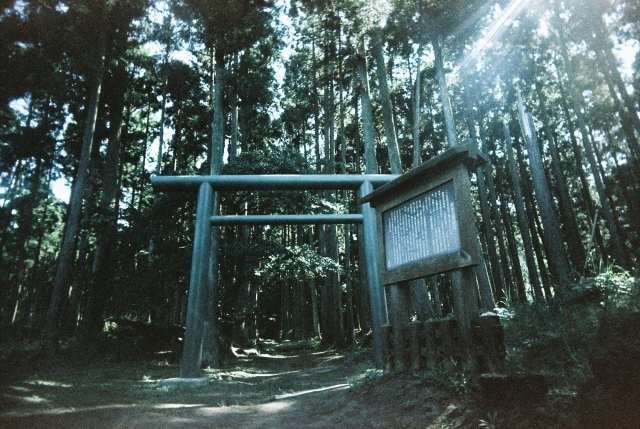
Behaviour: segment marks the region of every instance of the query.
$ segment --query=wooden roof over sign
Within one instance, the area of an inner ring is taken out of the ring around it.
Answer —
[[[444,169],[454,164],[462,162],[470,169],[474,169],[478,166],[488,161],[487,157],[475,147],[470,145],[458,145],[446,150],[441,154],[428,160],[421,165],[411,170],[392,181],[378,188],[373,192],[360,199],[358,203],[371,203],[374,207],[389,196],[395,194],[398,190],[403,189],[414,184],[418,181],[424,181],[433,176],[439,173]]]

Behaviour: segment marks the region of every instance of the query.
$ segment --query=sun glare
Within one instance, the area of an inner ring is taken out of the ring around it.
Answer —
[[[514,21],[521,13],[530,0],[512,0],[505,9],[497,5],[497,17],[493,23],[489,25],[480,39],[475,42],[469,54],[464,56],[458,67],[460,69],[466,68],[473,64],[480,59],[482,54],[493,45],[494,42],[498,40]]]

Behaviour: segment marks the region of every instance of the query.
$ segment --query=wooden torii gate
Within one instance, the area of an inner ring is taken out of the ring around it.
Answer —
[[[335,175],[220,175],[198,176],[153,176],[150,181],[157,190],[175,190],[198,189],[189,291],[187,304],[186,327],[180,373],[180,377],[186,378],[197,377],[201,369],[204,334],[204,315],[206,311],[207,293],[208,270],[210,257],[211,225],[284,224],[362,224],[362,236],[360,241],[368,286],[373,334],[373,349],[376,366],[382,369],[383,363],[382,325],[386,320],[383,291],[380,285],[377,254],[378,242],[375,211],[368,202],[360,204],[360,213],[342,214],[242,215],[212,215],[214,192],[221,191],[294,190],[354,190],[362,198],[372,192],[374,188],[387,183],[399,176],[395,175],[369,174],[361,175],[339,174]]]

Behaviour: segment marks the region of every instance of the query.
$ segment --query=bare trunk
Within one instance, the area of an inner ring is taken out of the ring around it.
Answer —
[[[383,114],[383,118],[386,144],[388,152],[391,172],[394,174],[401,174],[402,168],[393,114],[393,109],[388,84],[382,44],[381,35],[377,32],[372,48],[373,53],[376,63],[376,69],[378,80]]]
[[[562,241],[557,239],[561,236],[559,224],[557,217],[555,205],[552,198],[547,180],[537,139],[537,135],[531,114],[525,110],[522,100],[518,99],[518,105],[520,126],[523,138],[527,145],[527,149],[536,198],[544,226],[543,231],[549,258],[550,267],[558,286],[565,288],[571,283],[571,272]],[[542,298],[541,294],[536,298]]]
[[[489,193],[487,187],[487,177],[491,174],[488,167],[483,165],[478,168],[476,176],[482,217],[482,221],[480,225],[480,229],[484,239],[489,257],[491,278],[493,279],[494,295],[499,300],[504,299],[504,275],[501,263],[499,261],[494,238],[496,235],[493,229],[494,221],[490,211]],[[475,123],[471,122],[468,128],[475,145],[477,146],[477,137],[475,127]]]
[[[58,257],[56,272],[52,288],[52,293],[47,314],[47,320],[44,333],[47,344],[50,349],[56,345],[59,321],[63,304],[67,293],[76,245],[77,236],[81,215],[82,197],[89,173],[89,166],[92,150],[94,135],[105,65],[105,58],[106,42],[103,35],[97,48],[96,63],[89,91],[84,127],[81,152],[75,179],[72,187],[63,237]]]
[[[448,87],[444,67],[444,63],[440,37],[436,36],[432,40],[435,58],[435,64],[436,72],[439,88],[440,99],[442,106],[445,123],[446,134],[449,147],[454,146],[458,143],[457,142],[454,118],[448,92]]]
[[[420,141],[420,127],[421,105],[421,94],[422,90],[421,81],[421,68],[422,46],[419,46],[417,56],[416,74],[414,92],[412,133],[413,141],[413,146],[412,167],[414,168],[422,164],[422,155],[421,157],[422,147]]]
[[[489,193],[490,208],[492,221],[495,228],[497,243],[505,282],[504,285],[505,291],[513,288],[512,283],[513,281],[510,268],[513,264],[509,260],[505,246],[505,239],[501,217],[498,212],[498,199],[491,169],[491,163],[489,166],[485,167],[487,188]],[[499,299],[504,299],[504,289]]]
[[[607,67],[607,63],[601,50],[595,49],[597,57],[597,62],[604,76],[610,94],[621,121],[622,129],[631,151],[636,161],[640,160],[640,145],[634,131],[634,126],[638,127],[635,122],[639,119],[634,111],[630,112],[624,108],[622,103],[615,89],[614,79],[609,68]],[[637,131],[640,133],[640,126]]]
[[[599,170],[591,140],[587,128],[582,107],[582,100],[575,87],[569,81],[569,93],[578,121],[578,127],[581,133],[582,141],[587,159],[589,163],[602,208],[603,213],[614,249],[614,257],[619,264],[624,267],[629,267],[629,262],[622,238],[618,230],[615,220],[612,208],[607,197],[602,177]],[[567,67],[570,63],[568,54],[562,34],[559,38],[562,56],[565,64],[565,70],[569,76],[570,74]]]
[[[523,203],[524,200],[520,183],[520,173],[517,168],[515,159],[513,155],[511,135],[508,125],[504,122],[503,127],[505,143],[505,151],[506,151],[514,203],[519,227],[525,253],[525,259],[527,266],[529,276],[529,280],[532,290],[537,291],[534,296],[539,298],[541,290],[534,256],[532,238],[530,234],[528,214]],[[524,290],[519,290],[519,298],[520,302],[526,302],[526,295],[524,295]]]
[[[544,134],[549,144],[549,148],[551,156],[551,165],[553,174],[555,181],[560,212],[560,217],[562,221],[562,228],[572,262],[575,270],[581,269],[584,265],[585,255],[571,197],[570,197],[566,183],[566,179],[561,167],[556,142],[555,136],[549,127],[546,112],[546,99],[543,91],[540,85],[536,83],[535,87],[538,98],[538,106],[541,113]]]
[[[498,193],[500,201],[499,206],[501,215],[505,230],[505,234],[507,241],[507,246],[511,262],[512,276],[514,281],[509,295],[512,302],[526,302],[526,293],[522,268],[520,263],[518,247],[512,223],[512,217],[508,207],[507,196],[511,193],[503,191]],[[498,182],[501,182],[501,170],[497,168]]]
[[[120,64],[117,70],[120,85],[118,99],[112,108],[111,127],[109,139],[102,176],[103,187],[99,207],[101,221],[97,228],[96,247],[92,272],[92,280],[89,290],[87,322],[87,333],[89,338],[93,338],[102,331],[103,323],[103,313],[112,288],[112,271],[113,267],[112,254],[117,227],[118,208],[114,203],[118,190],[118,182],[119,162],[124,106],[124,100],[126,89],[126,72],[124,68],[124,64]]]
[[[367,66],[365,42],[363,38],[361,48],[359,54],[357,65],[357,69],[360,81],[360,99],[364,147],[365,171],[368,174],[374,174],[378,173],[378,168],[375,143],[375,134],[373,122],[373,111],[371,102]]]
[[[218,322],[219,272],[219,260],[218,251],[220,239],[220,228],[212,225],[211,232],[210,254],[208,278],[208,288],[205,294],[206,305],[207,311],[202,322],[205,326],[203,342],[203,363],[215,368],[220,368],[223,354],[221,348],[220,333]],[[211,135],[211,142],[208,155],[209,167],[209,174],[214,175],[221,174],[222,170],[224,147],[224,103],[223,96],[225,72],[224,59],[217,51],[214,57],[215,76],[213,84]],[[214,192],[213,200],[212,215],[220,214],[220,192]]]
[[[620,93],[629,115],[628,118],[632,122],[638,133],[640,133],[640,119],[638,116],[638,109],[639,107],[637,98],[634,100],[628,92],[626,86],[618,69],[616,62],[604,23],[601,17],[597,17],[596,34],[593,39],[596,45],[596,52],[601,60],[604,53],[605,64],[608,69],[607,75],[612,78]],[[601,51],[599,54],[598,47]]]
[[[584,163],[581,149],[576,138],[576,131],[574,123],[571,116],[567,102],[568,98],[560,77],[558,76],[557,84],[561,95],[561,106],[568,130],[571,145],[575,159],[575,167],[580,184],[580,188],[584,210],[589,214],[589,219],[593,219],[595,214],[595,205],[592,198],[589,185],[584,168]],[[598,250],[603,260],[607,258],[607,253],[605,249],[599,225],[596,225],[595,234],[595,239]],[[591,229],[590,223],[588,228]]]

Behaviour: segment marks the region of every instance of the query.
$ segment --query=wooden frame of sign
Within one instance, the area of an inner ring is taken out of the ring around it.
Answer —
[[[378,238],[378,269],[380,280],[386,290],[389,325],[383,326],[385,367],[401,371],[410,367],[418,368],[422,360],[429,361],[419,352],[425,347],[430,348],[430,337],[440,335],[444,345],[438,350],[428,350],[427,353],[446,354],[452,357],[474,355],[474,327],[479,320],[478,293],[476,274],[482,263],[482,256],[472,201],[469,171],[487,160],[475,147],[464,145],[451,148],[362,198],[361,203],[369,202],[376,212]],[[408,281],[448,272],[453,270],[452,283],[454,319],[434,319],[410,323],[411,294]]]
[[[485,157],[474,147],[462,145],[454,147],[374,191],[360,201],[370,203],[376,209],[378,236],[379,273],[382,285],[403,284],[407,281],[478,265],[481,260],[480,250],[470,191],[469,169],[474,169],[485,161]]]

